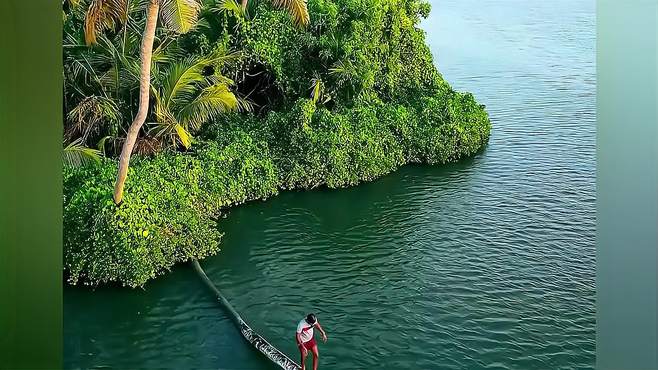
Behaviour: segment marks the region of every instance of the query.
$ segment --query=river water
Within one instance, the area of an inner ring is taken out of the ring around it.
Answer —
[[[201,262],[208,274],[249,323],[276,346],[298,359],[293,337],[297,321],[312,310],[329,333],[329,343],[320,344],[321,369],[570,369],[595,367],[595,0],[434,0],[432,15],[422,24],[443,77],[459,90],[471,91],[489,110],[494,129],[488,147],[476,157],[446,166],[408,166],[377,181],[349,189],[283,193],[268,201],[248,204],[234,209],[221,225],[226,234],[219,255]],[[275,369],[243,340],[189,266],[179,266],[171,273],[147,285],[146,290],[65,288],[65,367]]]

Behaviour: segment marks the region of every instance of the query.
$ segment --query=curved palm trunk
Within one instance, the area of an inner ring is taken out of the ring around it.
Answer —
[[[248,2],[248,0],[241,0],[242,9],[245,10],[246,10]]]
[[[140,55],[141,62],[140,81],[139,109],[128,131],[126,139],[123,146],[119,160],[119,168],[113,196],[115,204],[120,204],[122,200],[124,186],[126,179],[131,155],[140,130],[146,119],[148,111],[150,86],[150,77],[152,53],[153,45],[158,18],[159,4],[159,0],[150,0],[148,4],[146,24],[142,40]]]

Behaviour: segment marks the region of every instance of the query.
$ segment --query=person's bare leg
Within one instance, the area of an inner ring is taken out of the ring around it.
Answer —
[[[300,346],[301,364],[300,362],[301,368],[301,370],[305,370],[305,360],[306,356],[303,351],[301,347]]]
[[[318,366],[319,354],[317,345],[316,345],[312,347],[313,361],[313,370],[317,370],[318,368]]]

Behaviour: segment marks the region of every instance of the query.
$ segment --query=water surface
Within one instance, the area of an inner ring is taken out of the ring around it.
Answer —
[[[283,193],[268,201],[248,204],[234,209],[221,225],[226,234],[220,255],[203,261],[202,266],[249,323],[284,352],[298,356],[293,339],[296,323],[308,310],[317,313],[331,339],[320,347],[322,369],[559,369],[594,368],[595,353],[595,12],[593,0],[516,1],[512,0],[432,0],[433,12],[423,25],[436,62],[444,77],[458,90],[470,91],[487,107],[494,127],[488,147],[476,157],[446,166],[408,166],[377,181],[350,189]],[[239,334],[189,267],[180,265],[174,272],[147,285],[146,290],[65,288],[65,365],[70,368],[107,367],[261,369],[274,368],[242,340]]]

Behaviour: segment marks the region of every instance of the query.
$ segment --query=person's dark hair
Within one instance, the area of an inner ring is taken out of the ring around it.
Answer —
[[[310,325],[314,325],[317,321],[317,319],[314,313],[309,313],[306,318],[306,322]]]

